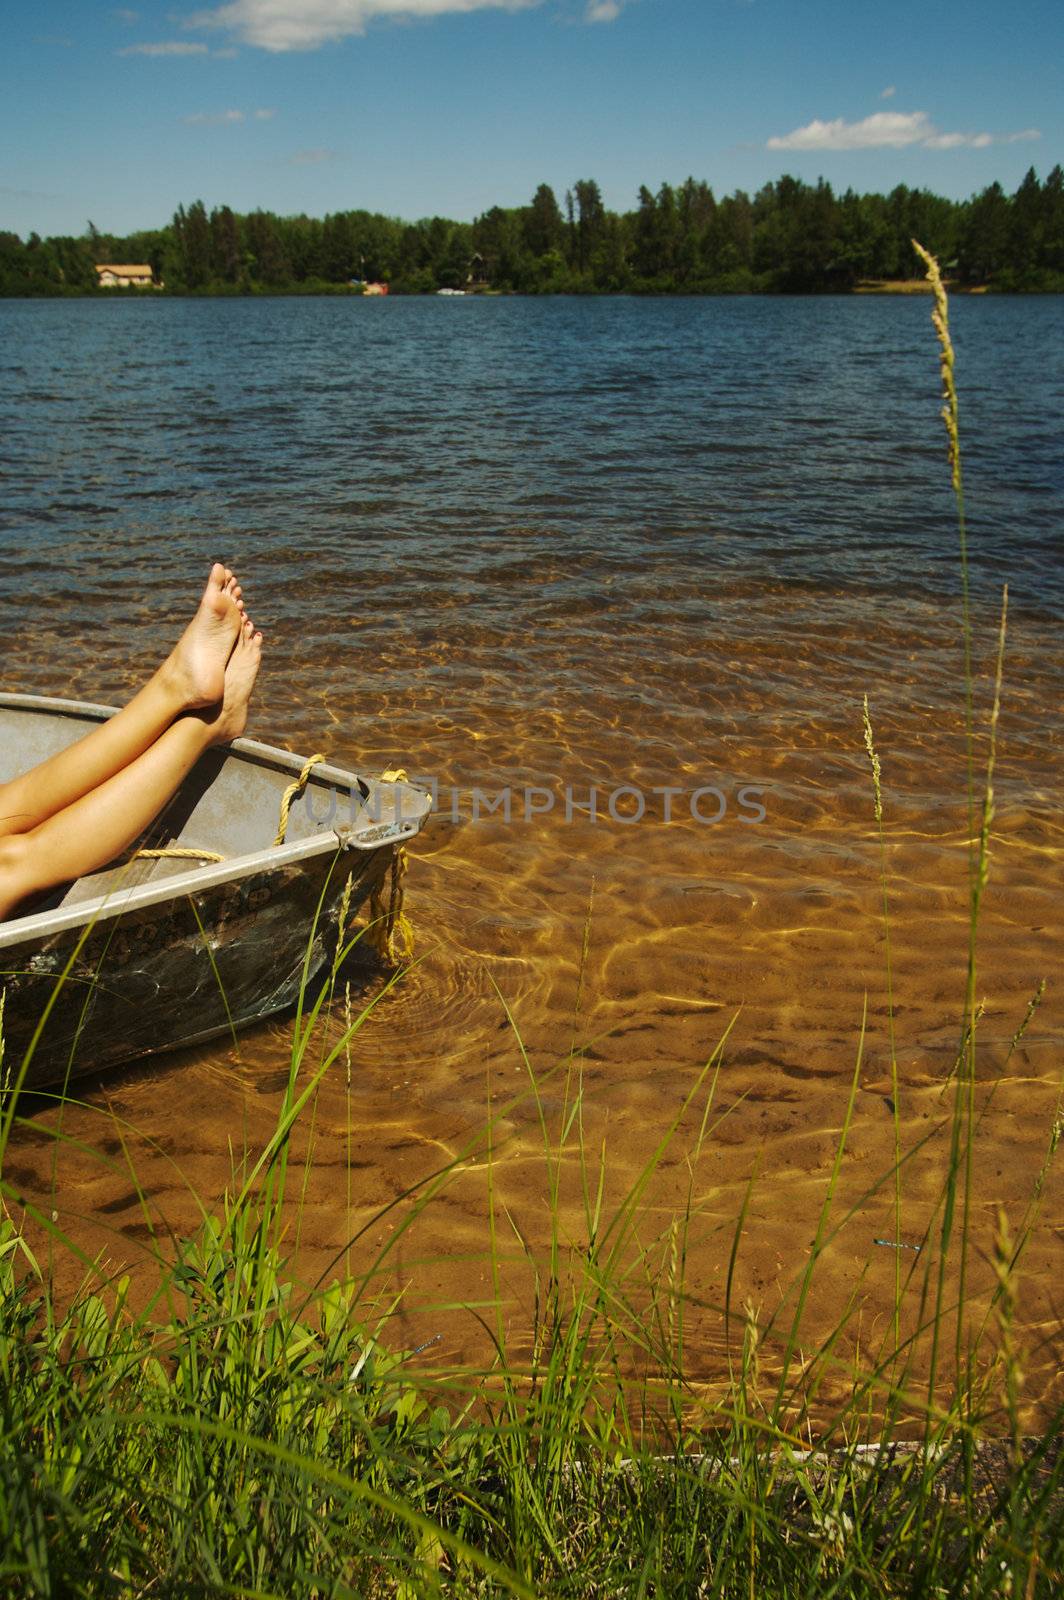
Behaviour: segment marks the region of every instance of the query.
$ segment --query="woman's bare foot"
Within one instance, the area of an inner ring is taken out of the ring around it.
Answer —
[[[254,629],[250,619],[245,619],[224,671],[224,691],[222,704],[216,716],[209,722],[212,744],[227,743],[241,736],[246,726],[249,702],[261,662],[262,634]]]
[[[214,563],[196,614],[165,664],[162,670],[182,707],[188,709],[216,704],[224,698],[226,666],[241,630],[244,618],[240,587],[231,571],[219,563]]]

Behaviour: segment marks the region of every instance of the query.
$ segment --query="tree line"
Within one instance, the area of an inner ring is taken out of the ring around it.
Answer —
[[[865,280],[910,278],[918,271],[910,240],[916,236],[936,254],[956,284],[1007,291],[1064,291],[1064,173],[1058,163],[1042,183],[1032,167],[1012,196],[995,182],[965,202],[900,185],[887,194],[835,193],[831,185],[784,176],[750,196],[741,190],[719,199],[703,180],[639,188],[636,208],[623,214],[607,210],[595,179],[578,180],[559,202],[550,185],[541,184],[527,206],[493,207],[469,224],[438,217],[411,222],[364,210],[339,211],[320,219],[258,210],[242,215],[223,205],[208,211],[201,200],[179,207],[168,226],[121,236],[99,232],[91,222],[83,236],[42,238],[0,232],[0,296],[95,293],[97,263],[150,263],[155,277],[171,293],[355,292],[362,281],[386,281],[394,293],[430,293],[442,288],[528,293],[603,293],[846,292]]]

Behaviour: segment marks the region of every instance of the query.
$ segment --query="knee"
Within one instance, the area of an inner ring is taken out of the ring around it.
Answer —
[[[0,876],[6,880],[9,876],[18,876],[25,872],[30,862],[32,851],[32,843],[31,836],[27,834],[9,834],[0,837]]]
[[[0,917],[4,917],[28,894],[36,887],[33,878],[32,864],[33,848],[30,836],[23,834],[0,835]]]

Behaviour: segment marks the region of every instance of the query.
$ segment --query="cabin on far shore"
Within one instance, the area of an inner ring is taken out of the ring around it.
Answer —
[[[95,265],[98,287],[103,288],[117,287],[121,288],[132,287],[162,287],[161,283],[155,285],[151,264],[114,264],[106,263]]]
[[[478,252],[474,252],[468,263],[467,269],[466,284],[467,289],[474,291],[487,289],[490,285],[490,273],[488,261]]]

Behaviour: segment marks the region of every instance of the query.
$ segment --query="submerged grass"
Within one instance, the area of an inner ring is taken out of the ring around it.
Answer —
[[[687,1282],[687,1253],[708,1223],[699,1196],[699,1164],[720,1123],[714,1097],[726,1036],[699,1072],[642,1170],[619,1197],[587,1132],[581,969],[571,1049],[550,1073],[536,1075],[513,1024],[528,1083],[513,1100],[492,1099],[484,1128],[458,1155],[390,1205],[390,1241],[374,1252],[367,1224],[338,1251],[336,1282],[299,1289],[285,1224],[308,1179],[289,1170],[292,1135],[326,1073],[344,1072],[349,1104],[352,1042],[381,996],[356,1009],[341,974],[347,934],[321,992],[303,994],[278,1126],[264,1150],[236,1166],[231,1191],[189,1241],[151,1234],[154,1275],[147,1301],[134,1310],[128,1281],[85,1259],[82,1290],[61,1306],[29,1240],[74,1250],[51,1217],[31,1210],[6,1176],[0,1186],[0,1596],[20,1596],[658,1596],[1050,1597],[1064,1586],[1064,1415],[1054,1414],[1037,1439],[1023,1436],[1024,1353],[1016,1330],[1020,1269],[1064,1126],[1059,1106],[1023,1218],[997,1217],[991,1292],[979,1318],[967,1294],[975,1136],[976,930],[988,872],[994,753],[1005,635],[1003,610],[981,817],[976,805],[967,565],[961,522],[972,857],[969,966],[941,1191],[919,1246],[903,1239],[903,1173],[920,1149],[901,1149],[880,763],[867,702],[863,716],[881,855],[895,1140],[895,1163],[844,1204],[841,1185],[865,1039],[863,1020],[840,1133],[807,1260],[771,1317],[735,1299],[750,1191],[733,1222],[722,1304],[707,1308]],[[445,1373],[387,1345],[386,1271],[399,1239],[474,1157],[485,1175],[491,1296],[478,1310],[494,1356],[485,1372]],[[877,1193],[890,1194],[896,1239],[891,1317],[876,1349],[856,1337],[857,1291],[811,1348],[806,1322],[824,1257],[846,1223]],[[501,1125],[519,1100],[530,1106],[540,1131],[550,1227],[545,1247],[526,1238],[500,1198]],[[503,1313],[503,1273],[518,1259],[532,1287],[531,1327],[514,1340]],[[685,1198],[662,1228],[647,1198],[665,1162],[687,1161]],[[715,1384],[694,1378],[693,1346],[712,1315],[724,1334],[724,1370]],[[947,401],[951,472],[960,495],[955,392]],[[0,1124],[0,1160],[19,1111],[10,1093]],[[1015,1050],[1042,997],[1039,988],[1012,1042]],[[936,302],[936,331],[949,342],[945,306]]]

